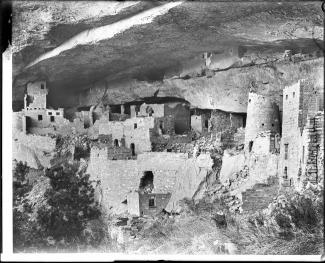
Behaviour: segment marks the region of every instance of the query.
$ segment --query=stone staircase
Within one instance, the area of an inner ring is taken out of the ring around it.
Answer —
[[[279,182],[278,178],[271,177],[264,183],[258,183],[254,185],[251,189],[247,189],[246,191],[242,193],[242,208],[243,212],[254,212],[254,211],[263,209],[267,208],[269,204],[273,201],[273,198],[277,196],[279,189]]]

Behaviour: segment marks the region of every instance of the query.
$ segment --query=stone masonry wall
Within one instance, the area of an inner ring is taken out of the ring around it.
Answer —
[[[26,110],[25,109],[24,114],[27,118],[27,129],[32,128],[45,128],[58,126],[67,125],[69,124],[69,121],[63,117],[63,111],[61,110],[53,111],[55,110]],[[39,120],[39,116],[41,116],[42,120]]]
[[[105,160],[124,160],[131,159],[133,158],[131,150],[123,146],[116,147],[109,144],[110,145],[105,144],[107,145],[93,145],[91,148],[90,155],[91,159],[97,158],[100,156]]]
[[[165,105],[163,104],[149,104],[143,103],[140,107],[140,113],[139,111],[138,116],[149,116],[147,112],[147,108],[150,107],[153,111],[152,117],[164,117],[165,115]]]
[[[140,206],[139,207],[140,211],[140,215],[147,215],[154,216],[161,212],[164,208],[165,209],[170,199],[171,195],[171,193],[161,193],[153,194],[155,193],[152,193],[148,194],[139,194],[139,202]],[[149,201],[150,197],[154,197],[155,199],[155,206],[153,207],[149,207]]]
[[[281,160],[280,165],[280,169],[279,173],[283,179],[287,174],[287,179],[297,179],[300,164],[302,143],[301,132],[299,127],[299,123],[300,103],[302,99],[303,94],[300,93],[300,82],[291,86],[285,87],[283,94],[283,107],[282,130],[282,134],[280,156]],[[287,157],[285,157],[285,147],[288,147],[287,153]]]
[[[122,139],[124,139],[126,148],[127,146],[129,149],[132,142],[135,146],[135,153],[137,154],[142,152],[151,151],[150,130],[154,128],[154,117],[139,117],[133,118],[128,119],[123,122],[108,122],[99,124],[99,134],[107,135],[112,134],[113,141],[118,140],[120,146],[122,143]]]
[[[209,122],[209,118],[208,114],[204,114],[204,113],[200,115],[191,115],[191,126],[192,130],[193,130],[199,133],[206,133],[208,132]]]
[[[249,141],[254,141],[258,134],[259,133],[265,131],[270,131],[275,133],[279,133],[280,129],[280,122],[279,109],[277,105],[271,101],[271,99],[265,96],[254,93],[249,93],[249,97],[247,109],[247,119],[245,131],[245,148],[248,149]]]
[[[234,113],[230,113],[230,120],[231,126],[237,128],[244,127],[244,118],[246,118],[242,115],[241,115]]]
[[[304,183],[308,181],[314,183],[320,182],[320,179],[324,177],[324,113],[321,112],[312,118],[308,118],[306,126],[304,130],[305,136],[303,136],[304,140],[303,143],[304,155],[302,158],[302,177],[301,179]]]
[[[317,151],[317,145],[320,145],[322,140],[322,119],[321,114],[317,117],[318,121],[314,121],[315,116],[317,116],[317,111],[319,109],[318,98],[318,93],[308,82],[302,81],[298,81],[298,83],[285,88],[283,94],[283,118],[281,146],[280,154],[281,156],[279,168],[279,173],[282,179],[284,185],[293,185],[298,188],[305,180],[315,181],[315,173],[318,169],[316,160],[318,159],[318,153],[314,153]]]
[[[191,127],[191,123],[190,125],[191,119],[190,108],[188,104],[186,103],[179,103],[175,102],[177,103],[169,103],[165,104],[165,116],[174,116],[175,124],[175,133],[178,134],[182,134],[190,131]]]
[[[275,134],[269,131],[265,132],[262,132],[258,133],[257,137],[256,137],[252,147],[252,151],[256,154],[266,154],[271,152],[274,153],[279,153],[280,149],[279,140],[279,134]]]
[[[25,95],[24,102],[24,108],[27,109],[46,109],[46,97],[48,93],[48,89],[46,87],[46,82],[44,81],[38,81],[36,82],[31,82],[27,84],[27,94]]]
[[[202,115],[192,115],[191,118],[191,126],[192,130],[196,131],[194,132],[202,133],[203,129],[202,122]]]
[[[218,110],[213,110],[211,114],[210,122],[211,124],[209,128],[212,131],[210,132],[216,133],[221,132],[231,127],[230,118],[230,114],[226,112]]]
[[[319,107],[321,91],[320,91],[313,86],[308,80],[299,80],[297,84],[292,87],[291,89],[287,89],[286,95],[291,96],[290,91],[297,93],[297,92],[300,93],[299,100],[299,112],[298,125],[300,128],[301,132],[305,125],[306,125],[308,116],[312,116],[316,114],[320,109]]]
[[[167,134],[171,135],[175,134],[175,121],[174,116],[167,116],[163,117],[155,117],[154,122],[154,129],[152,130],[153,134],[155,134],[159,136],[163,134]]]
[[[199,159],[188,159],[187,154],[178,153],[156,152],[149,152],[137,155],[137,160],[107,160],[103,155],[97,156],[91,155],[87,173],[91,174],[91,179],[96,180],[100,180],[103,194],[102,200],[102,204],[105,210],[117,213],[122,213],[127,211],[127,205],[122,203],[127,197],[128,193],[139,187],[141,178],[144,171],[152,171],[154,176],[153,182],[154,186],[153,193],[172,193],[177,192],[177,196],[182,197],[193,194],[198,185],[198,181],[202,180],[206,174],[207,170],[212,167],[212,161],[210,157],[211,162],[205,161],[204,156]],[[178,185],[181,179],[181,185],[186,189],[179,189]],[[178,199],[173,201],[175,203]]]

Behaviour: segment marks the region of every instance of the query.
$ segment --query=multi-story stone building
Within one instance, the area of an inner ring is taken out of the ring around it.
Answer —
[[[281,156],[279,168],[279,173],[282,177],[283,185],[288,186],[294,186],[298,187],[307,181],[314,182],[318,182],[323,176],[323,171],[324,163],[323,159],[324,143],[324,105],[322,92],[314,87],[309,81],[303,80],[299,80],[296,84],[286,87],[283,92],[283,116],[282,129]]]
[[[27,93],[24,97],[24,105],[22,121],[23,121],[23,132],[27,133],[29,132],[33,132],[37,133],[40,129],[48,129],[48,131],[53,130],[57,126],[69,124],[68,120],[64,118],[64,109],[60,108],[57,110],[47,108],[47,99],[48,91],[45,81],[38,81],[31,83],[31,82],[27,84]]]

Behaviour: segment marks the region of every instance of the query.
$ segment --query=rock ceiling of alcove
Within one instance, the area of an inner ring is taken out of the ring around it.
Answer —
[[[78,90],[105,77],[107,82],[126,78],[151,81],[162,79],[172,69],[179,70],[183,62],[205,52],[223,53],[230,47],[244,46],[248,51],[262,55],[272,52],[282,52],[287,49],[303,49],[308,53],[318,48],[314,40],[323,41],[323,14],[319,2],[282,3],[272,2],[184,2],[153,18],[153,22],[132,26],[110,38],[71,47],[58,54],[39,61],[29,67],[25,67],[48,52],[62,45],[71,38],[84,31],[115,23],[116,26],[125,19],[166,4],[166,2],[66,2],[56,1],[44,3],[43,2],[15,2],[13,8],[13,77],[14,81],[13,94],[19,94],[28,81],[44,77],[52,88]]]

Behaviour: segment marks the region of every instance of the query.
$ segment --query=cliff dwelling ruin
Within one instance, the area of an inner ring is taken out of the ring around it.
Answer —
[[[184,165],[190,161],[200,172],[204,179],[212,170],[212,162],[200,167],[197,158],[205,153],[195,151],[193,147],[193,135],[210,137],[221,149],[233,148],[243,149],[251,173],[260,174],[270,168],[270,159],[275,158],[271,165],[273,170],[272,174],[276,174],[282,187],[300,187],[308,181],[316,184],[323,175],[322,168],[323,156],[323,116],[324,104],[318,90],[304,80],[299,80],[296,84],[286,87],[283,92],[282,113],[271,97],[253,92],[248,94],[247,113],[234,113],[215,109],[211,110],[194,108],[190,110],[190,104],[183,102],[166,102],[158,104],[141,103],[136,105],[105,105],[97,114],[97,121],[94,106],[88,111],[75,112],[76,117],[72,122],[65,118],[63,107],[57,110],[47,109],[46,99],[49,91],[45,81],[39,81],[27,84],[27,93],[24,98],[24,109],[16,114],[15,123],[17,143],[24,144],[23,138],[34,138],[28,147],[35,151],[39,146],[32,143],[53,136],[64,135],[67,131],[91,136],[92,142],[86,150],[89,154],[88,172],[96,180],[100,180],[104,193],[101,200],[104,207],[115,213],[130,212],[139,216],[156,214],[169,207],[176,207],[172,194],[179,195],[176,183],[183,174]],[[190,196],[199,185],[195,185],[182,193],[181,197]],[[27,162],[35,168],[39,167],[39,162],[30,157]],[[18,160],[27,161],[22,155],[16,154]],[[267,179],[270,173],[259,177]],[[171,149],[170,145],[178,145],[176,149]],[[47,160],[47,168],[51,167],[51,162]]]
[[[76,180],[84,175],[88,183],[91,208],[98,208],[101,222],[116,228],[115,219],[123,224],[117,231],[131,232],[140,225],[143,236],[156,235],[164,241],[173,239],[170,233],[192,231],[190,245],[186,246],[186,253],[192,254],[201,247],[208,247],[204,253],[217,253],[218,242],[223,243],[228,237],[209,239],[210,226],[221,233],[236,229],[232,224],[238,224],[238,231],[244,231],[240,224],[244,217],[251,232],[251,225],[259,229],[278,221],[296,218],[286,214],[282,217],[265,222],[273,210],[280,213],[282,199],[289,203],[294,192],[299,197],[312,191],[323,194],[324,164],[324,90],[323,13],[316,2],[271,2],[152,1],[93,2],[53,1],[46,4],[41,1],[12,1],[13,38],[10,50],[12,63],[10,84],[2,89],[12,91],[11,109],[3,116],[12,115],[12,161],[25,164],[29,172],[22,185],[34,182],[31,188],[41,184],[39,198],[31,208],[53,189],[54,175],[48,179],[52,184],[44,184],[45,175],[60,168],[77,167],[74,173]],[[279,235],[282,243],[288,231],[293,229],[291,222]],[[266,247],[261,253],[269,253],[266,237],[257,248]],[[321,199],[315,197],[310,203],[296,202],[295,206],[317,203]],[[303,215],[295,208],[299,218],[312,217],[307,210]],[[36,198],[37,188],[23,198]],[[142,253],[146,245],[138,246],[137,253]],[[291,238],[305,239],[294,232]],[[87,213],[83,212],[75,215],[80,219]],[[167,244],[156,253],[169,249]],[[137,245],[139,234],[135,239],[129,239]],[[115,248],[122,249],[125,240]],[[250,243],[243,237],[238,242]]]

